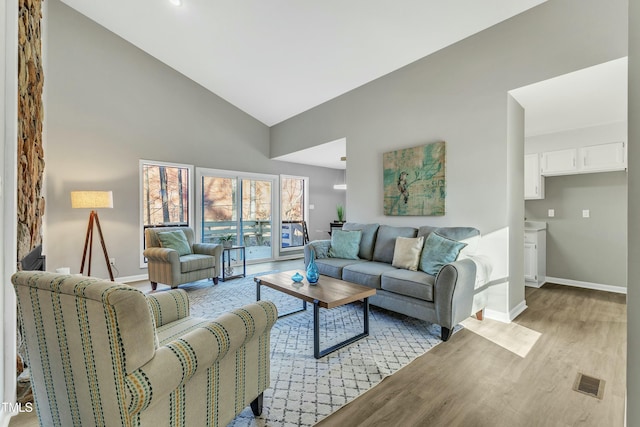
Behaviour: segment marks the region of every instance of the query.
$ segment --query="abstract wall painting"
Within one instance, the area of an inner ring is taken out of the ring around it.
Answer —
[[[383,154],[384,204],[384,214],[392,216],[441,216],[445,214],[446,181],[445,176],[445,141],[431,144],[389,152]]]

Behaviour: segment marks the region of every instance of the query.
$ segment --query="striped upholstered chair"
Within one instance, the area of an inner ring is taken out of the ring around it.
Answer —
[[[265,301],[250,304],[210,321],[189,317],[189,303],[185,290],[170,290],[149,296],[129,286],[92,278],[40,272],[18,272],[12,278],[17,296],[22,331],[40,426],[225,426],[249,404],[257,415],[262,409],[262,393],[270,384],[270,330],[277,317],[275,305]]]
[[[143,254],[147,259],[149,280],[154,291],[157,287],[157,283],[163,283],[174,288],[181,284],[203,279],[213,278],[214,284],[218,284],[218,277],[223,267],[221,263],[222,246],[218,244],[206,243],[195,243],[195,234],[192,228],[186,227],[160,227],[158,228],[146,228],[145,233],[145,250]],[[160,233],[176,233],[184,234],[187,242],[183,252],[162,245]]]

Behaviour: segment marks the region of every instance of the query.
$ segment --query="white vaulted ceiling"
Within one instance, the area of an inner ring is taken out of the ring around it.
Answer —
[[[241,0],[231,1],[209,0],[182,0],[182,5],[177,7],[168,0],[62,0],[63,2],[267,125],[271,126],[384,75],[545,1],[541,0],[329,0]]]

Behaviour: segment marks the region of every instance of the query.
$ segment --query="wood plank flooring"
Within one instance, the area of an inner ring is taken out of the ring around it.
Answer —
[[[622,426],[624,422],[624,407],[626,364],[626,295],[548,284],[539,289],[526,288],[526,300],[529,308],[514,321],[518,326],[541,333],[526,355],[522,357],[467,329],[456,332],[448,342],[439,345],[321,422],[317,426],[493,426]],[[606,380],[603,400],[572,391],[578,372]],[[492,327],[498,331],[502,328],[508,335],[510,326],[494,321]]]

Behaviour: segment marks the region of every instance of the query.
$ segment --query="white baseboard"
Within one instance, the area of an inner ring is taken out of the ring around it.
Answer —
[[[126,283],[149,280],[148,279],[148,275],[147,274],[144,274],[140,275],[136,275],[132,276],[120,277],[115,278],[115,282],[120,283]]]
[[[505,323],[511,323],[516,317],[527,309],[526,301],[524,300],[515,307],[508,313],[493,310],[485,308],[484,312],[484,316],[487,318]]]
[[[551,283],[582,288],[596,290],[598,290],[616,293],[627,294],[627,288],[625,287],[616,286],[594,283],[590,282],[578,281],[569,279],[565,279],[546,276],[546,282]]]

